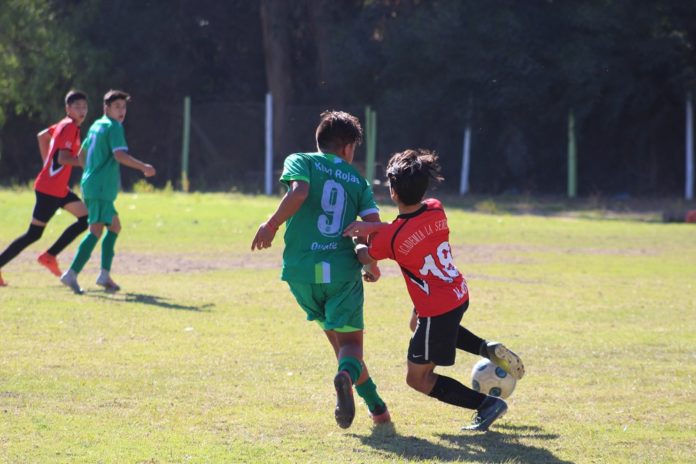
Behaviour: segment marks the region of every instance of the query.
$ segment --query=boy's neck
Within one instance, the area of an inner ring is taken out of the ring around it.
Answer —
[[[398,206],[399,214],[409,214],[417,211],[424,205],[420,202],[412,205],[406,205],[400,202],[396,205]]]
[[[351,161],[347,159],[347,157],[343,155],[339,152],[330,152],[322,151],[320,150],[319,152],[325,155],[330,155],[335,156],[341,159],[345,162],[349,164],[351,164]]]

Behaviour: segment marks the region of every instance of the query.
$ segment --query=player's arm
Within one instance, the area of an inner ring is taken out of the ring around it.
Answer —
[[[366,282],[377,282],[381,276],[381,271],[376,260],[372,260],[367,250],[367,245],[369,237],[372,232],[371,232],[366,235],[354,237],[359,247],[356,250],[356,254],[363,267],[363,277]],[[362,217],[363,223],[372,224],[381,224],[380,217],[378,212],[373,212]],[[364,248],[362,260],[358,250],[363,250]],[[350,230],[350,226],[345,230]]]
[[[251,249],[262,249],[271,247],[272,242],[279,227],[299,210],[309,194],[309,182],[294,180],[290,182],[288,191],[282,199],[277,209],[271,217],[264,223],[260,225],[252,242]]]
[[[368,245],[364,244],[357,244],[355,250],[357,257],[361,264],[366,266],[378,263],[369,253],[369,249]]]
[[[37,140],[41,157],[44,162],[49,150],[50,145],[51,135],[48,128],[41,131],[37,134]]]
[[[64,165],[68,165],[77,167],[81,167],[82,165],[79,157],[73,157],[69,150],[60,149],[57,154],[57,160],[59,164]]]
[[[128,167],[138,170],[142,171],[145,177],[153,177],[156,173],[155,169],[152,165],[143,162],[130,155],[126,152],[122,150],[115,150],[114,155],[115,159],[120,163]]]
[[[354,237],[367,237],[390,224],[379,222],[379,213],[374,213],[366,216],[362,221],[354,221],[345,228],[343,232],[343,236]],[[376,221],[374,217],[374,216],[376,216]]]

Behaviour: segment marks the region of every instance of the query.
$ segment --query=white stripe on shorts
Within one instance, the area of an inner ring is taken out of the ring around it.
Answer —
[[[429,360],[429,337],[431,321],[431,317],[428,317],[427,320],[426,330],[425,337],[425,360]]]

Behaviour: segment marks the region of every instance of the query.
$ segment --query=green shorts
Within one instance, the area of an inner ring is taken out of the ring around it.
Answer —
[[[334,330],[338,332],[353,332],[363,330],[364,326],[363,313],[364,295],[362,279],[356,281],[320,284],[316,284],[292,282],[287,282],[298,303],[306,313],[309,321],[316,320],[323,330]]]
[[[88,210],[88,223],[90,224],[101,223],[111,225],[114,216],[118,215],[113,202],[99,199],[89,199],[85,198],[85,203]]]

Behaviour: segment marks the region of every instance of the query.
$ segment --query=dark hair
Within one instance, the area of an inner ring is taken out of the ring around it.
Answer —
[[[438,157],[435,153],[424,149],[408,149],[402,152],[394,154],[390,159],[387,166],[386,173],[390,186],[398,196],[400,201],[407,206],[419,203],[422,199],[428,187],[430,178],[436,181],[442,181]]]
[[[340,150],[344,146],[354,143],[362,144],[363,132],[360,123],[357,117],[345,112],[332,110],[330,111],[324,111],[320,116],[321,119],[315,134],[318,147],[323,152],[332,152]]]
[[[121,99],[125,100],[126,102],[130,101],[131,97],[128,93],[120,90],[112,89],[105,93],[103,100],[104,104],[108,106],[115,101]]]
[[[71,89],[66,95],[64,100],[66,105],[69,106],[77,101],[82,100],[88,101],[87,95],[83,92],[79,90]]]

